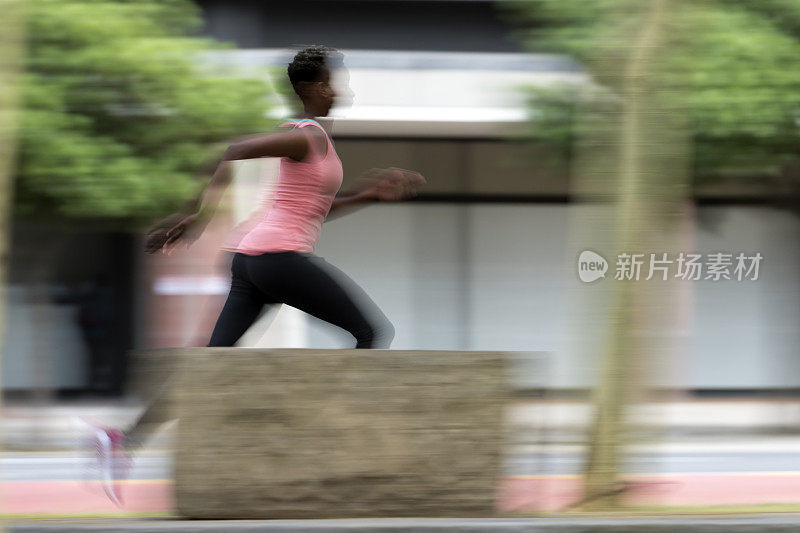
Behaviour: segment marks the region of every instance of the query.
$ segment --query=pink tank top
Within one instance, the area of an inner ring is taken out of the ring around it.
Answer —
[[[335,196],[341,185],[343,177],[342,164],[326,132],[317,122],[310,119],[286,121],[293,124],[307,135],[309,143],[308,153],[302,162],[286,157],[281,158],[279,175],[272,203],[264,215],[250,224],[234,251],[250,255],[282,251],[313,252],[320,236],[323,223],[329,211]],[[327,151],[324,156],[307,128],[319,128],[326,135]]]

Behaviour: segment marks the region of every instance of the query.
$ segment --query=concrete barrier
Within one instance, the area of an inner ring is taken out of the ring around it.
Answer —
[[[206,348],[174,350],[178,376],[176,404],[179,421],[175,481],[177,507],[182,515],[195,518],[298,518],[492,516],[503,438],[503,408],[508,398],[505,354],[489,352],[395,351],[369,350],[279,350]]]

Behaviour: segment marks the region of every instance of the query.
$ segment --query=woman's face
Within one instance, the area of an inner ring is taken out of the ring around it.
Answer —
[[[326,73],[324,88],[322,92],[326,115],[334,105],[337,107],[349,107],[353,104],[354,94],[349,85],[349,72],[345,67],[340,67]]]
[[[331,71],[324,69],[316,82],[303,82],[303,87],[298,94],[306,106],[310,106],[316,116],[327,116],[333,107],[350,107],[353,102],[354,94],[349,86],[349,71],[342,66]]]

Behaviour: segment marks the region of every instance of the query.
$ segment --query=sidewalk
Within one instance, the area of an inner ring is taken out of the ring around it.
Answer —
[[[634,486],[627,499],[632,504],[651,509],[750,505],[749,511],[779,510],[792,511],[800,508],[800,468],[793,466],[800,448],[799,402],[784,400],[700,401],[653,404],[640,407],[636,415],[650,422],[644,438],[637,438],[627,450],[634,453],[689,454],[692,461],[709,462],[705,454],[731,454],[734,458],[724,458],[732,471],[712,468],[662,468],[625,477]],[[49,476],[10,478],[5,483],[0,513],[22,516],[118,516],[168,516],[175,511],[173,485],[168,468],[149,475],[146,463],[138,476],[125,482],[125,508],[115,508],[95,481],[55,474],[75,461],[76,451],[86,453],[87,437],[71,418],[81,416],[122,427],[134,420],[142,406],[130,401],[103,405],[87,402],[42,406],[9,405],[3,410],[2,425],[4,447],[0,459],[10,464],[32,464]],[[510,514],[563,510],[581,497],[582,483],[581,476],[554,470],[570,453],[578,455],[585,451],[585,425],[589,420],[590,406],[578,403],[517,401],[508,407],[507,420],[511,437],[503,453],[524,454],[553,453],[541,469],[538,457],[521,458],[519,469],[498,479],[497,508]],[[523,529],[515,529],[521,522],[504,520],[495,522],[460,521],[457,526],[447,522],[381,521],[379,529],[368,529],[364,520],[341,530],[341,521],[299,522],[236,522],[234,531],[253,523],[253,531],[445,531],[602,531],[611,529],[570,529],[563,520],[551,525],[540,521],[526,521]],[[125,522],[113,522],[113,529],[101,529],[110,523],[88,522],[74,523],[68,531],[221,531],[207,523],[146,521],[127,526]],[[738,468],[736,454],[756,453],[792,456],[776,467],[768,461],[756,469]],[[169,461],[172,431],[168,425],[158,433],[146,452]],[[742,531],[800,531],[800,521],[789,526],[779,525]],[[36,522],[19,527],[51,527],[50,522]],[[613,531],[650,531],[659,529],[617,529]],[[724,531],[704,525],[700,531]],[[37,531],[41,529],[14,529],[10,531]]]
[[[775,435],[800,435],[800,399],[783,399],[749,400],[696,400],[665,402],[646,404],[636,407],[633,412],[633,420],[638,422],[645,439],[650,435],[656,440],[680,440],[711,437],[745,437]],[[63,402],[56,404],[36,406],[10,402],[4,406],[0,420],[0,443],[4,450],[73,449],[85,436],[81,428],[73,422],[75,417],[83,417],[116,427],[125,427],[133,422],[143,406],[134,400],[115,400],[103,402]],[[592,408],[588,403],[517,400],[507,409],[507,420],[513,444],[543,443],[581,443],[585,437],[585,431],[591,419]]]
[[[114,427],[126,427],[134,421],[144,406],[132,399],[118,400],[98,401],[65,401],[43,405],[33,405],[29,403],[7,402],[0,413],[0,445],[3,451],[28,450],[71,450],[83,444],[87,437],[85,429],[75,422],[75,418],[83,418]]]
[[[795,532],[800,530],[800,514],[784,515],[757,515],[726,518],[713,517],[576,519],[572,518],[492,519],[418,519],[412,518],[388,519],[237,521],[200,521],[166,520],[57,522],[34,522],[13,524],[6,529],[11,533],[47,533],[51,532],[76,533],[92,532],[205,533],[216,532],[277,533],[343,533],[347,532],[382,533],[438,533],[443,532],[498,533],[673,533],[678,532],[733,533],[745,532],[774,533]]]

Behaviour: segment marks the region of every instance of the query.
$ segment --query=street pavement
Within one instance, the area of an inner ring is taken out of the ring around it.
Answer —
[[[712,443],[652,445],[635,447],[629,454],[626,469],[629,486],[626,499],[631,505],[667,507],[789,505],[800,504],[800,439],[792,438],[777,442],[773,440],[730,442],[717,451]],[[17,515],[69,515],[141,513],[156,516],[172,513],[174,508],[171,455],[166,450],[145,453],[137,457],[129,478],[123,485],[124,505],[118,508],[106,498],[99,483],[99,473],[92,455],[57,452],[4,453],[0,457],[0,476],[5,496],[0,507],[3,513]],[[527,445],[508,448],[498,486],[496,506],[502,512],[547,512],[567,509],[581,498],[581,470],[586,450],[576,446],[549,446]]]
[[[651,403],[638,406],[632,410],[632,419],[639,424],[641,437],[660,441],[711,437],[718,440],[722,437],[800,435],[800,398],[776,399],[690,400]],[[4,404],[0,418],[0,444],[4,450],[60,449],[67,450],[75,447],[85,435],[85,430],[74,422],[74,418],[84,418],[116,427],[128,427],[145,406],[134,398],[120,400],[71,401],[38,406],[23,402]],[[592,406],[584,402],[519,400],[510,405],[506,414],[506,421],[515,443],[568,442],[580,442],[585,439],[586,430],[591,418]]]
[[[800,509],[800,432],[794,429],[800,419],[797,401],[725,401],[677,402],[645,406],[637,415],[651,420],[651,432],[628,448],[626,467],[628,486],[626,497],[629,504],[647,507],[687,507],[780,505]],[[174,513],[171,448],[173,426],[166,425],[138,458],[124,489],[124,505],[119,509],[104,496],[85,433],[72,421],[79,416],[122,427],[134,419],[142,406],[131,401],[107,404],[89,403],[62,404],[35,408],[24,405],[8,405],[0,419],[5,452],[0,454],[0,478],[3,494],[0,510],[5,515],[66,516],[106,515],[120,517],[134,513],[144,516],[164,516]],[[586,452],[583,442],[587,413],[585,404],[520,402],[510,407],[506,418],[512,432],[498,484],[496,507],[500,513],[562,512],[581,497],[581,470]],[[277,522],[268,523],[274,529],[253,529],[276,532]],[[298,526],[287,525],[285,531],[299,531]],[[384,529],[388,531],[410,531],[418,529]],[[177,527],[174,521],[163,527]],[[508,522],[496,527],[511,527]]]

